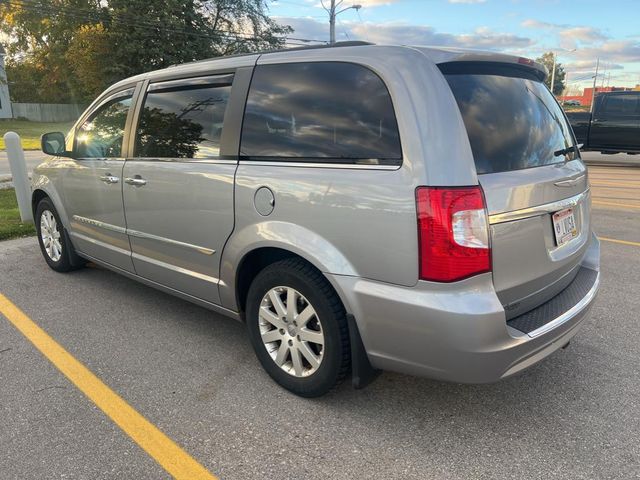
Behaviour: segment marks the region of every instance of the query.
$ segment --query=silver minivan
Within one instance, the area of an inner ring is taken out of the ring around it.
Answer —
[[[34,171],[33,206],[40,245],[47,264],[63,273],[90,261],[243,322],[260,363],[276,382],[300,396],[324,395],[350,373],[355,387],[365,386],[383,369],[457,382],[493,382],[524,370],[569,343],[585,319],[599,286],[599,243],[590,225],[590,192],[586,169],[563,111],[544,84],[546,68],[523,57],[467,50],[349,43],[333,47],[307,48],[207,60],[140,75],[114,84],[88,108],[67,136],[55,132],[42,136],[43,151],[51,156]]]

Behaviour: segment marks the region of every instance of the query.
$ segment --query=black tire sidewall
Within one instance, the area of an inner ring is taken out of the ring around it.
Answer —
[[[36,229],[38,240],[41,250],[43,256],[48,265],[54,270],[60,272],[66,272],[72,269],[70,258],[69,246],[65,229],[62,223],[59,215],[52,203],[47,197],[39,202],[36,209],[35,222]],[[41,215],[46,210],[50,211],[53,215],[57,223],[58,229],[60,233],[60,241],[62,248],[62,254],[60,259],[57,262],[50,258],[43,244],[41,233]]]
[[[316,278],[302,274],[299,270],[286,265],[273,264],[258,274],[251,285],[247,298],[246,322],[252,344],[259,361],[270,376],[283,387],[301,396],[314,397],[327,393],[339,382],[342,371],[345,345],[342,338],[343,332],[339,323],[346,320],[336,313],[335,303],[337,299],[326,295],[327,291],[326,286]],[[273,288],[281,286],[293,288],[302,294],[311,304],[315,310],[321,323],[325,339],[323,358],[319,369],[308,377],[301,378],[295,377],[282,370],[272,359],[262,341],[259,328],[259,308],[264,295]]]

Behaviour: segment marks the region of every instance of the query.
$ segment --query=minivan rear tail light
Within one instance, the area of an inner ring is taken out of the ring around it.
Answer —
[[[488,222],[483,193],[479,185],[468,187],[418,187],[416,193],[419,245],[419,263],[420,279],[439,282],[451,282],[459,280],[491,270],[491,262],[488,227]]]

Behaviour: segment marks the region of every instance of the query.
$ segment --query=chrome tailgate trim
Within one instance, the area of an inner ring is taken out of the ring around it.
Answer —
[[[491,225],[513,221],[554,212],[577,205],[589,196],[590,190],[588,187],[585,191],[572,197],[549,203],[503,213],[489,215],[489,222]]]

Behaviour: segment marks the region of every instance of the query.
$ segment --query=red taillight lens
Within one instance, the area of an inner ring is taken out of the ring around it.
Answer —
[[[419,243],[420,279],[441,282],[452,282],[491,270],[490,249],[488,235],[487,217],[482,190],[479,186],[446,188],[442,187],[419,187],[416,191]]]

